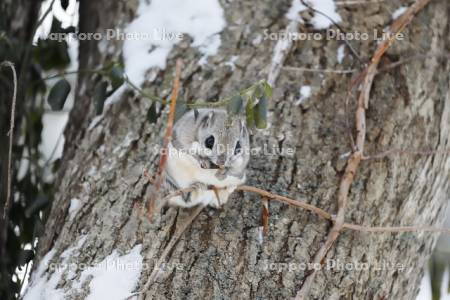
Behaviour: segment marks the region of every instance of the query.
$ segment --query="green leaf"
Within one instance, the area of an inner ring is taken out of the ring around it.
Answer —
[[[258,98],[258,99],[262,97],[263,97],[264,93],[264,87],[260,84],[256,85],[256,86],[254,90],[254,94],[253,92],[254,97]]]
[[[237,96],[232,97],[228,103],[227,106],[227,111],[229,115],[236,115],[240,113],[243,105],[243,98],[239,95],[235,95]]]
[[[104,106],[104,103],[107,97],[107,91],[108,83],[105,81],[101,81],[100,83],[95,86],[94,93],[94,101],[96,112],[97,116],[98,115],[102,114]]]
[[[112,67],[109,73],[109,77],[111,81],[111,84],[114,91],[124,83],[124,69],[119,66],[116,65]]]
[[[272,92],[272,87],[265,81],[263,82],[262,83],[263,87],[265,96],[266,98],[270,99],[272,98],[273,90]]]
[[[254,116],[256,128],[261,129],[265,129],[267,126],[267,102],[268,104],[267,98],[263,97],[261,98],[260,98],[258,103],[255,106],[254,112]]]
[[[157,112],[156,104],[157,103],[153,102],[148,110],[147,115],[147,120],[151,123],[156,123],[157,120],[159,116]]]
[[[253,101],[250,99],[248,99],[246,106],[246,119],[247,127],[249,128],[253,127],[255,123],[254,114]]]
[[[51,89],[47,100],[52,110],[61,110],[63,107],[69,93],[70,93],[71,87],[69,83],[66,79],[60,79]]]

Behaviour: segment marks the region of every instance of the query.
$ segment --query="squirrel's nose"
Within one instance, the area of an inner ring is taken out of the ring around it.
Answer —
[[[222,169],[225,167],[226,160],[226,156],[224,155],[219,155],[217,158],[217,164],[221,170]]]

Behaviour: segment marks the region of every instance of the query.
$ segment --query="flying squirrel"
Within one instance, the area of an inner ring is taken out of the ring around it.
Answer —
[[[212,206],[217,208],[227,202],[229,196],[237,186],[243,184],[246,178],[245,172],[250,156],[250,148],[249,133],[244,120],[238,116],[230,117],[224,109],[209,109],[205,108],[191,110],[187,112],[175,123],[171,142],[168,147],[166,187],[170,191],[191,188],[191,192],[168,199],[168,204],[173,206],[192,207],[200,204]]]

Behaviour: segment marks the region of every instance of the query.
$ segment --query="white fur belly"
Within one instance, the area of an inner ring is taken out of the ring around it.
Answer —
[[[212,185],[219,188],[230,186],[236,186],[245,182],[245,175],[242,179],[234,176],[227,176],[221,180],[215,176],[218,170],[212,169],[205,169],[201,168],[200,163],[192,156],[181,151],[179,151],[170,144],[169,147],[169,155],[167,163],[167,172],[169,173],[170,177],[174,179],[180,188],[185,188],[196,182],[200,182],[208,185]]]
[[[222,180],[221,180],[215,176],[217,170],[201,168],[200,163],[192,156],[176,149],[169,143],[169,156],[167,162],[166,170],[170,176],[180,188],[188,188],[193,184],[199,182],[208,185],[212,185],[218,188],[224,188],[226,189],[219,190],[217,196],[214,191],[210,190],[202,191],[195,191],[191,193],[191,201],[187,203],[182,200],[180,196],[174,197],[168,201],[173,205],[185,207],[191,207],[201,203],[213,206],[218,207],[227,202],[229,196],[237,186],[245,182],[245,175],[241,178],[233,176],[227,176]]]

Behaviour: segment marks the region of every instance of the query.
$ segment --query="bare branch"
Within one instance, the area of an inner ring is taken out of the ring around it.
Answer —
[[[267,234],[269,231],[269,220],[270,216],[269,207],[269,199],[266,197],[262,197],[262,204],[261,227],[262,225],[264,235],[268,235]]]
[[[337,1],[334,3],[338,6],[355,5],[362,5],[373,4],[382,3],[386,1],[384,0],[344,0],[342,1]]]
[[[398,67],[402,65],[406,64],[415,60],[434,57],[450,59],[450,53],[437,53],[435,54],[416,54],[397,61],[391,63],[378,69],[377,73],[385,72]],[[344,70],[328,68],[324,69],[318,68],[296,67],[290,66],[284,66],[282,67],[285,71],[300,72],[322,73],[341,74],[352,74],[357,72],[357,69],[344,69]]]
[[[296,200],[283,196],[271,193],[267,191],[254,187],[246,185],[241,185],[236,188],[236,190],[246,191],[249,192],[256,193],[264,197],[291,205],[292,206],[299,207],[305,209],[314,213],[325,219],[330,220],[332,219],[331,214],[315,206]]]
[[[355,116],[356,128],[356,149],[348,159],[346,168],[339,187],[338,196],[338,210],[335,222],[328,235],[326,240],[314,257],[313,263],[317,264],[321,264],[324,260],[328,252],[338,237],[345,221],[345,212],[348,200],[348,195],[359,165],[363,157],[366,132],[366,117],[365,112],[369,105],[370,93],[374,78],[377,73],[377,69],[381,58],[395,40],[395,36],[405,28],[411,21],[416,13],[420,11],[430,0],[417,0],[406,12],[394,21],[390,28],[391,33],[390,38],[379,44],[372,58],[370,63],[363,73],[364,77],[359,97]],[[317,271],[315,268],[305,279],[301,288],[296,295],[297,300],[307,299],[308,295]]]
[[[250,192],[258,194],[262,196],[261,200],[264,206],[268,200],[273,200],[293,206],[302,208],[314,213],[327,220],[335,222],[336,218],[329,213],[315,206],[283,196],[277,195],[255,187],[245,185],[241,185],[235,189],[238,190]],[[350,223],[343,223],[341,228],[357,231],[375,233],[384,233],[407,232],[428,232],[450,234],[450,228],[440,228],[429,226],[392,226],[378,227],[366,226]],[[180,190],[170,195],[170,197],[177,195],[177,192],[184,192],[184,190]]]
[[[435,233],[450,234],[450,228],[438,228],[430,226],[408,226],[386,227],[374,227],[358,225],[354,224],[344,223],[343,228],[357,231],[375,233],[381,233],[412,232],[430,232]]]
[[[150,220],[152,216],[154,211],[155,202],[160,192],[161,186],[165,179],[165,168],[167,160],[168,154],[167,149],[172,137],[173,128],[175,113],[176,104],[180,85],[180,81],[182,62],[180,58],[176,62],[176,71],[174,83],[172,92],[166,131],[164,136],[163,145],[158,168],[154,185],[155,190],[149,200],[148,207],[147,215]]]
[[[287,71],[302,72],[310,72],[325,73],[344,74],[349,74],[357,72],[357,69],[340,70],[336,69],[320,69],[312,68],[298,67],[284,66],[283,69]]]
[[[375,155],[365,156],[364,155],[363,160],[369,160],[382,159],[391,155],[426,155],[424,156],[433,155],[443,155],[450,154],[450,149],[446,149],[426,150],[411,150],[395,149],[391,149],[386,151],[385,151]]]
[[[8,162],[7,167],[7,195],[5,200],[5,204],[3,214],[3,218],[6,222],[9,210],[11,203],[11,194],[12,176],[11,172],[12,156],[12,150],[14,130],[15,116],[15,112],[17,93],[17,75],[14,64],[9,61],[5,61],[0,64],[0,67],[8,67],[11,69],[13,76],[13,95],[11,107],[10,128],[8,133],[9,137]]]
[[[130,295],[127,300],[139,295],[139,299],[144,299],[144,294],[151,286],[155,281],[160,273],[164,271],[166,260],[168,256],[184,233],[204,208],[204,205],[198,205],[193,211],[186,220],[183,221],[169,241],[155,265],[144,286],[141,290]],[[244,191],[258,194],[262,196],[261,199],[264,208],[263,217],[263,224],[264,234],[267,234],[268,222],[268,204],[269,200],[273,200],[293,206],[302,208],[314,213],[327,220],[336,223],[336,218],[327,212],[315,206],[283,196],[269,192],[265,190],[251,186],[246,185],[242,185],[237,187],[235,191]],[[335,234],[339,235],[341,229],[345,229],[370,233],[388,233],[411,232],[426,232],[450,234],[450,228],[438,228],[430,226],[407,226],[385,227],[373,227],[343,222],[339,229]],[[166,199],[194,190],[192,188],[185,188],[172,192],[164,198]],[[215,187],[208,187],[212,190]]]

